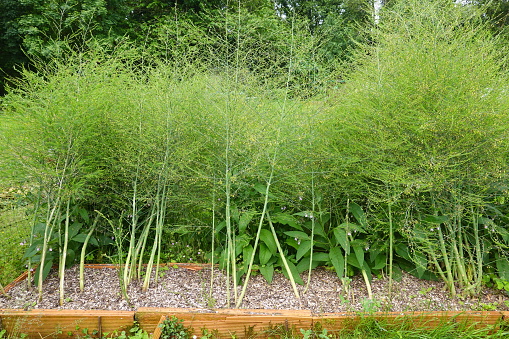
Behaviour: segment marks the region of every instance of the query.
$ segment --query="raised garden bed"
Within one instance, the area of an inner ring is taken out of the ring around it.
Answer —
[[[206,329],[222,337],[230,337],[234,333],[239,337],[246,337],[255,332],[259,333],[273,326],[282,326],[288,328],[309,329],[319,324],[331,331],[338,330],[346,326],[353,326],[367,314],[358,310],[339,312],[319,312],[303,307],[299,309],[263,309],[259,308],[241,309],[231,309],[216,307],[147,307],[138,306],[129,310],[57,309],[34,308],[35,305],[29,305],[23,309],[0,309],[1,327],[9,333],[25,333],[31,338],[51,336],[59,338],[87,334],[95,337],[100,333],[110,333],[127,331],[136,321],[140,328],[157,337],[159,323],[168,317],[173,316],[182,320],[184,326],[191,327],[197,336],[202,335],[202,329]],[[464,310],[448,311],[412,310],[414,311],[382,312],[369,312],[369,316],[386,321],[408,321],[414,326],[425,327],[434,327],[449,321],[475,323],[480,326],[494,325],[509,321],[509,311],[468,311]],[[195,272],[202,269],[205,265],[183,264],[168,264],[175,274],[187,274],[191,273],[203,275],[206,270]],[[5,288],[7,292],[20,287],[20,283],[27,277],[25,273]],[[114,269],[113,265],[88,265],[87,269],[100,272],[104,269]],[[281,287],[276,280],[274,289]],[[181,284],[191,284],[191,282],[180,281]],[[111,300],[112,307],[118,300]],[[334,285],[335,281],[330,281],[330,287]],[[283,289],[280,295],[285,295]],[[72,306],[72,300],[67,306]],[[417,290],[422,287],[414,286]],[[185,271],[179,272],[183,267]],[[319,293],[317,289],[314,293]]]

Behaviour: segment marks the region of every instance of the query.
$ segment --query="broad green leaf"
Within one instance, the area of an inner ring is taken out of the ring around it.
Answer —
[[[235,255],[238,256],[240,255],[245,247],[249,245],[250,239],[250,238],[247,234],[243,234],[241,235],[237,235],[236,239],[235,240]]]
[[[509,261],[507,257],[501,256],[498,253],[497,256],[496,265],[499,277],[504,280],[509,281]]]
[[[321,262],[325,263],[329,262],[329,254],[327,253],[321,252],[315,253],[314,251],[313,256],[313,262]]]
[[[336,227],[333,232],[336,240],[347,254],[350,254],[350,243],[347,237],[346,231],[340,227]]]
[[[311,241],[309,240],[305,240],[307,241],[301,241],[301,243],[297,251],[296,258],[297,262],[299,260],[309,252],[311,247]]]
[[[242,253],[244,262],[244,266],[248,267],[247,266],[251,258],[253,251],[253,247],[252,245],[248,245],[243,248],[243,252]]]
[[[296,267],[299,274],[309,270],[310,257],[308,256],[299,261]],[[311,268],[312,269],[313,269],[319,266],[320,263],[324,263],[323,262],[317,261],[315,261],[315,258],[313,258],[313,262]],[[326,262],[328,262],[328,255],[327,258]]]
[[[76,236],[79,232],[82,226],[82,224],[76,222],[69,226],[68,240],[69,239],[71,239]]]
[[[324,228],[323,224],[317,221],[315,221],[314,226],[314,234],[317,235],[323,236],[324,238],[328,238],[324,230]],[[311,226],[310,229],[311,231]]]
[[[89,244],[91,244],[95,246],[99,246],[98,240],[93,236],[91,236],[89,240]]]
[[[427,268],[428,261],[426,257],[423,253],[419,252],[416,252],[414,256],[414,261],[416,265],[416,270],[419,278],[422,279],[423,276],[426,271],[426,266]]]
[[[215,230],[214,230],[217,235],[226,225],[226,221],[222,221],[215,226]]]
[[[84,243],[87,237],[87,234],[79,233],[81,234],[78,234],[71,239],[69,240],[74,241],[80,243]],[[90,239],[89,242],[91,239],[90,237]]]
[[[288,213],[279,213],[271,214],[271,219],[273,223],[277,223],[287,225],[299,230],[303,230],[297,219],[292,215]]]
[[[269,285],[270,284],[272,283],[274,268],[272,264],[268,265],[263,265],[258,269],[260,269],[260,273],[263,275]]]
[[[363,229],[367,227],[367,220],[364,212],[361,207],[357,204],[353,202],[350,202],[349,206],[349,210]]]
[[[412,260],[410,256],[408,246],[402,243],[398,243],[397,245],[396,243],[395,249],[396,253],[401,257],[409,261],[413,261]]]
[[[306,233],[299,231],[288,231],[283,233],[292,238],[296,238],[300,240],[309,240],[310,238]]]
[[[256,213],[257,212],[252,211],[249,211],[242,213],[239,219],[238,228],[239,226],[239,233],[245,233],[248,225],[249,224]]]
[[[266,229],[262,229],[260,232],[260,240],[267,245],[268,249],[270,250],[272,254],[276,254],[277,252],[277,246],[273,236],[272,232]]]
[[[35,254],[39,252],[42,247],[42,240],[40,241],[34,242],[25,252],[23,258],[30,258],[34,256]]]
[[[351,242],[351,246],[353,249],[357,260],[359,264],[359,268],[363,268],[365,266],[364,263],[364,244],[362,241],[358,240],[355,240]]]
[[[264,243],[260,243],[259,248],[259,261],[261,265],[266,265],[269,261],[272,256],[272,253]]]
[[[338,246],[331,248],[331,249],[329,253],[329,258],[335,270],[337,275],[339,278],[343,278],[345,270],[344,252],[343,251],[339,246]]]
[[[385,267],[386,265],[387,260],[386,256],[382,253],[379,253],[375,258],[374,267],[373,265],[372,269],[381,269]]]
[[[263,184],[259,183],[256,183],[253,187],[256,191],[263,195],[267,194],[267,186]]]
[[[90,222],[89,215],[86,209],[81,208],[77,210],[79,214],[87,225]]]

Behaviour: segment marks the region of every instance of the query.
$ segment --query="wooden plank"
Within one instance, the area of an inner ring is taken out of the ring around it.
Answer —
[[[71,335],[82,335],[85,333],[92,334],[98,332],[93,337],[99,337],[99,331],[111,333],[115,331],[120,332],[124,330],[128,330],[133,324],[134,320],[134,312],[130,311],[79,310],[53,310],[35,309],[30,311],[16,310],[0,310],[0,315],[3,327],[11,335],[22,334],[27,334],[29,338],[39,338],[49,336],[57,338],[67,338]]]
[[[258,310],[246,309],[210,310],[196,309],[192,310],[165,308],[140,308],[136,313],[135,317],[143,329],[150,333],[156,333],[158,325],[162,318],[173,316],[182,321],[185,327],[191,327],[194,335],[200,336],[203,328],[222,336],[230,336],[233,334],[241,335],[246,333],[251,330],[258,331],[262,331],[274,325],[281,324],[286,324],[291,327],[294,326],[300,328],[311,328],[313,321],[310,311],[304,310]]]

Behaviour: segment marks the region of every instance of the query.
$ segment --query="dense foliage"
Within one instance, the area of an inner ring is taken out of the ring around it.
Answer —
[[[34,280],[39,285],[53,264],[59,264],[63,299],[64,268],[80,261],[111,261],[121,264],[122,292],[133,278],[143,280],[143,289],[159,276],[143,273],[162,261],[202,261],[218,263],[237,284],[231,294],[231,303],[239,307],[254,267],[270,282],[275,271],[280,269],[295,284],[307,284],[303,273],[321,264],[333,268],[347,288],[350,276],[361,273],[369,289],[372,275],[400,276],[402,269],[422,278],[444,280],[454,295],[458,285],[465,294],[476,294],[483,283],[509,282],[507,212],[508,111],[506,53],[503,35],[495,35],[480,9],[443,0],[429,1],[392,1],[383,8],[379,24],[354,32],[354,21],[325,10],[336,2],[324,2],[319,7],[281,3],[279,16],[263,2],[227,3],[218,9],[212,1],[182,9],[157,2],[143,3],[145,10],[129,12],[141,23],[135,32],[147,40],[144,44],[116,38],[99,25],[90,30],[81,26],[92,8],[107,14],[105,2],[94,2],[94,6],[59,7],[69,32],[83,32],[81,37],[53,29],[53,39],[42,41],[34,31],[35,59],[3,97],[0,128],[1,172],[5,184],[32,187],[28,202],[33,211],[33,223],[25,255],[29,265],[39,264]],[[320,12],[319,19],[303,20],[310,7]],[[350,31],[327,37],[325,32],[338,32],[337,21]],[[371,21],[371,15],[360,15],[358,20]]]

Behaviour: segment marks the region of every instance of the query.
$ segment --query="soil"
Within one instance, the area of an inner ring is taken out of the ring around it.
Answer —
[[[428,311],[509,310],[509,296],[499,291],[486,288],[476,297],[466,298],[451,298],[445,287],[443,282],[420,280],[404,272],[399,281],[393,281],[392,290],[389,294],[389,282],[387,278],[372,278],[373,300],[368,299],[368,293],[362,277],[352,277],[348,294],[340,280],[333,271],[320,268],[313,270],[309,287],[298,285],[300,300],[296,297],[288,280],[282,274],[276,273],[270,286],[260,274],[252,276],[241,308],[250,309],[305,309],[317,314],[321,313],[363,311],[391,311],[395,312]],[[162,270],[157,283],[152,282],[147,292],[142,292],[141,282],[135,281],[128,286],[129,302],[122,298],[117,270],[113,268],[85,268],[85,290],[80,292],[77,266],[67,270],[65,276],[65,305],[58,306],[59,292],[59,281],[56,271],[52,271],[44,283],[43,302],[37,303],[37,293],[35,289],[28,290],[26,281],[21,282],[8,291],[8,297],[0,296],[0,309],[89,309],[112,310],[135,310],[140,307],[159,307],[211,309],[230,308],[227,304],[226,281],[224,272],[215,269],[211,288],[211,269],[194,270],[173,267]],[[307,274],[302,274],[303,281],[307,281]],[[232,298],[234,292],[232,287],[231,292]]]

